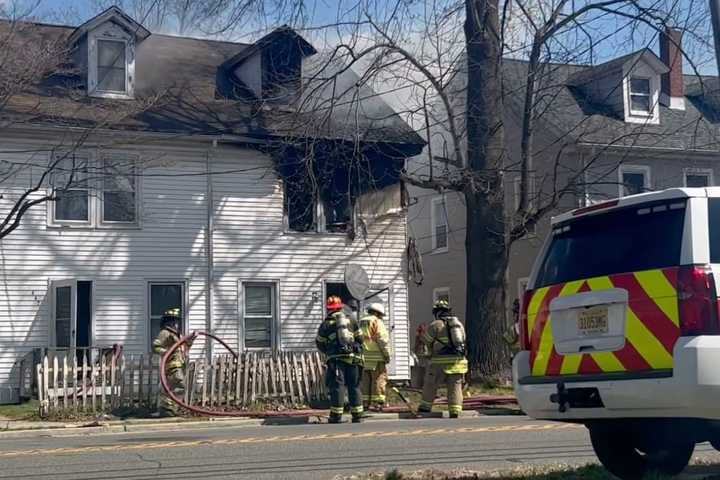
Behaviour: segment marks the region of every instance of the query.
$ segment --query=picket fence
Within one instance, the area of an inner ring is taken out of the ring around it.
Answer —
[[[324,360],[318,352],[279,352],[269,355],[259,352],[245,352],[236,359],[231,355],[217,355],[212,360],[198,359],[190,362],[185,371],[185,403],[207,409],[228,410],[241,409],[264,404],[292,406],[306,405],[328,398],[324,382]],[[44,413],[62,410],[81,412],[113,411],[117,409],[156,408],[159,390],[159,358],[155,355],[128,355],[118,351],[95,354],[88,350],[68,351],[61,355],[51,352],[45,354],[36,366],[36,378],[38,397]]]

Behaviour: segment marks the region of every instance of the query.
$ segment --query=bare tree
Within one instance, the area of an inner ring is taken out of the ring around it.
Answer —
[[[38,143],[30,151],[26,146],[14,146],[7,142],[3,145],[4,160],[0,163],[0,201],[6,205],[6,212],[0,220],[0,239],[10,234],[22,224],[23,219],[32,208],[55,202],[72,209],[73,198],[88,190],[88,185],[99,182],[122,183],[131,175],[141,174],[124,159],[119,159],[115,162],[105,161],[100,165],[90,163],[80,153],[95,134],[118,126],[137,115],[161,103],[165,92],[159,92],[127,102],[106,101],[98,102],[76,101],[86,99],[81,73],[73,61],[73,47],[68,44],[66,35],[41,30],[41,26],[30,21],[36,5],[21,7],[15,4],[14,8],[6,10],[0,24],[0,134],[10,139],[26,128],[53,127],[55,140],[49,143]],[[103,146],[94,138],[93,147]],[[117,187],[118,192],[126,187]]]
[[[559,107],[558,93],[568,80],[558,73],[557,64],[593,64],[617,51],[649,46],[668,25],[683,30],[687,40],[683,55],[697,73],[700,65],[692,61],[712,44],[703,20],[708,7],[702,2],[674,2],[670,0],[589,0],[580,3],[563,0],[416,0],[340,2],[336,15],[314,15],[315,1],[231,0],[208,10],[212,33],[230,35],[236,31],[240,13],[255,12],[265,21],[287,19],[311,40],[324,46],[326,51],[307,72],[303,92],[287,117],[289,139],[314,138],[321,129],[343,130],[359,146],[368,144],[367,123],[358,129],[359,118],[379,126],[397,112],[360,110],[361,100],[382,93],[393,100],[397,111],[429,142],[424,168],[410,168],[402,178],[410,184],[442,192],[459,191],[466,205],[465,240],[467,263],[467,319],[471,364],[478,374],[495,375],[506,367],[508,354],[501,337],[506,325],[505,277],[511,246],[564,201],[576,204],[588,185],[587,174],[598,158],[615,145],[632,145],[634,140],[647,135],[646,124],[622,133],[581,164],[568,151],[599,127],[583,118],[571,125],[554,125],[553,116]],[[518,208],[508,208],[508,177],[520,178]],[[521,129],[517,142],[508,142],[505,121],[512,116]],[[520,68],[509,68],[512,56],[524,59]],[[339,110],[347,119],[342,125],[332,121]],[[358,73],[356,80],[346,82],[349,69]],[[207,2],[195,1],[192,8],[204,9]],[[433,139],[439,130],[443,141],[438,146]],[[311,158],[306,163],[308,173],[314,169]],[[653,133],[659,137],[673,132]]]

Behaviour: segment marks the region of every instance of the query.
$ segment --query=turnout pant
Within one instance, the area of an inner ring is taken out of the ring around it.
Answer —
[[[346,390],[351,412],[354,417],[362,415],[363,411],[362,396],[360,386],[362,375],[362,366],[345,362],[340,360],[330,360],[327,366],[326,385],[330,393],[331,407],[331,416],[341,416],[344,409]]]
[[[363,400],[365,405],[371,405],[384,406],[386,401],[386,388],[388,380],[386,365],[385,363],[378,363],[373,370],[363,369],[362,382],[362,388]]]
[[[459,414],[462,410],[463,396],[462,390],[463,380],[463,374],[445,374],[443,365],[435,365],[429,364],[426,369],[423,387],[422,401],[420,405],[420,411],[430,412],[438,389],[443,384],[447,387],[448,403],[448,409],[450,413],[455,413]]]
[[[178,368],[168,369],[166,376],[170,388],[177,397],[182,398],[185,390],[185,381],[183,369]],[[164,413],[171,414],[176,414],[178,410],[178,406],[165,392],[161,384],[160,386],[159,397],[159,410]]]

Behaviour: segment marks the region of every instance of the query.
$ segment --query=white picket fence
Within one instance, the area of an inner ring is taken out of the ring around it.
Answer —
[[[244,409],[253,405],[264,404],[299,406],[326,399],[327,395],[324,382],[325,362],[318,352],[278,352],[268,356],[258,351],[240,354],[237,360],[231,355],[216,356],[210,362],[203,359],[190,362],[186,371],[185,403],[199,407],[222,410]],[[159,357],[155,355],[127,355],[114,351],[99,353],[86,349],[59,353],[47,352],[36,366],[36,378],[39,399],[44,413],[62,410],[80,412],[110,411],[122,408],[155,408],[159,391]]]

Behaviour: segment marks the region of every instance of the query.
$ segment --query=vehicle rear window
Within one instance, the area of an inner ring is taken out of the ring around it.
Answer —
[[[648,270],[678,265],[680,260],[685,210],[685,201],[669,203],[637,206],[604,214],[585,216],[560,225],[553,232],[553,238],[539,272],[536,283],[538,287],[618,273]]]
[[[708,213],[709,223],[709,232],[710,254],[711,263],[720,263],[720,199],[709,199]]]

